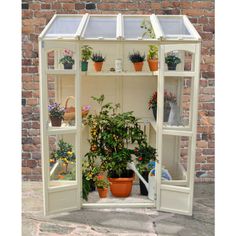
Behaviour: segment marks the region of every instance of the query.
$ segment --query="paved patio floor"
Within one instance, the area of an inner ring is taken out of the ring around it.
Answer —
[[[49,217],[43,216],[42,182],[23,182],[22,187],[22,236],[59,236],[63,235],[76,236],[100,236],[104,235],[113,236],[157,236],[214,236],[214,184],[201,183],[195,185],[193,216],[184,216],[170,213],[158,212],[153,209],[144,208],[140,209],[100,209],[75,211],[56,215]]]

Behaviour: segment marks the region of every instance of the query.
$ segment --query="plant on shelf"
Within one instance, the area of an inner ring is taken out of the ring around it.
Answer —
[[[63,119],[64,119],[65,109],[65,108],[60,106],[60,104],[55,102],[56,103],[53,103],[49,105],[48,106],[49,117],[51,121],[52,126],[59,127],[60,127]]]
[[[136,143],[141,144],[145,138],[143,132],[140,128],[137,119],[133,116],[133,112],[118,113],[119,104],[112,105],[112,103],[103,104],[104,100],[104,94],[98,98],[92,97],[100,106],[100,111],[94,115],[90,114],[87,118],[87,123],[90,128],[90,132],[91,138],[89,139],[90,147],[90,151],[85,155],[90,159],[99,160],[101,164],[100,165],[101,170],[107,172],[109,178],[108,180],[112,183],[110,188],[113,195],[119,197],[128,197],[132,189],[133,177],[133,172],[127,169],[127,165],[131,160],[132,149],[128,148],[128,143]],[[119,192],[123,189],[123,185],[128,185],[125,192]]]
[[[83,45],[81,48],[81,71],[87,71],[88,69],[88,61],[91,57],[92,53],[92,49],[94,49],[88,45]]]
[[[133,53],[130,53],[129,55],[129,59],[133,64],[136,72],[137,71],[142,71],[143,65],[144,60],[145,62],[145,54],[141,55],[139,51],[133,51]]]
[[[91,57],[91,58],[94,63],[94,67],[96,69],[94,70],[98,72],[102,70],[103,62],[105,61],[105,57],[101,55],[103,54],[100,53],[93,53]]]
[[[105,176],[100,174],[96,176],[95,179],[95,184],[97,188],[99,195],[100,198],[106,198],[108,193],[108,188],[110,184],[110,182],[104,177]]]
[[[164,94],[164,116],[163,121],[166,122],[167,122],[169,117],[170,111],[171,110],[170,103],[175,103],[177,102],[176,98],[175,94],[174,96],[171,92],[167,92],[165,89]],[[151,109],[152,109],[155,120],[156,120],[157,108],[157,91],[155,91],[150,98],[148,104],[148,108]]]
[[[157,71],[158,69],[158,46],[154,45],[149,45],[149,49],[147,57],[147,59],[150,71]],[[155,39],[155,34],[152,27],[151,22],[146,20],[143,20],[140,27],[145,30],[142,37],[147,36],[152,39]]]
[[[154,168],[152,164],[151,164],[154,160],[155,162],[156,153],[156,149],[144,142],[144,143],[140,145],[134,149],[134,154],[136,157],[136,165],[137,169],[139,172],[148,183],[148,176],[150,171]],[[142,181],[140,179],[140,189],[141,195],[148,195],[148,193],[146,188]]]
[[[55,159],[55,160],[60,162],[61,163],[64,168],[65,166],[64,172],[63,170],[62,174],[68,174],[68,166],[72,168],[73,165],[74,167],[75,161],[75,154],[72,148],[72,145],[66,142],[62,139],[60,139],[57,144],[57,149],[51,153],[51,159]]]
[[[179,57],[178,58],[174,52],[172,52],[168,54],[165,58],[165,63],[167,64],[168,68],[168,70],[176,70],[176,68],[177,64],[181,63],[181,59]]]
[[[72,57],[73,56],[73,52],[72,51],[68,49],[64,49],[63,53],[63,57],[60,59],[59,63],[62,63],[64,65],[64,69],[72,69],[72,67],[75,61],[74,60]]]

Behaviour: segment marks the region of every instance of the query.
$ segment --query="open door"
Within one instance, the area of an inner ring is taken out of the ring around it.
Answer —
[[[79,69],[76,63],[76,52],[79,52],[78,45],[66,42],[46,41],[39,41],[40,63],[40,95],[41,143],[42,167],[43,186],[44,212],[45,215],[76,209],[80,209],[81,205],[81,176],[80,145],[80,137],[81,119],[81,111],[75,108],[80,107],[79,96]],[[51,110],[59,104],[60,107],[66,107],[64,118],[60,125],[53,124]],[[59,62],[63,55],[65,48],[67,52],[70,50],[75,62],[72,69],[64,69]]]

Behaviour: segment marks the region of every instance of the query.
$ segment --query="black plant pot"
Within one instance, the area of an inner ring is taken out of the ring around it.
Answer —
[[[176,66],[178,65],[175,64],[167,64],[168,68],[168,70],[176,70]]]
[[[95,191],[96,187],[95,189],[95,184],[93,180],[91,180],[93,179],[89,180],[90,188],[90,192],[91,192]]]
[[[72,69],[73,64],[65,63],[64,65],[64,69]]]
[[[148,190],[147,190],[145,185],[144,184],[141,180],[139,180],[140,186],[140,194],[143,195],[147,196],[148,194]],[[149,173],[150,172],[146,171],[142,173],[142,177],[148,182],[148,177]]]
[[[155,120],[156,120],[157,108],[158,107],[152,107],[153,115]]]

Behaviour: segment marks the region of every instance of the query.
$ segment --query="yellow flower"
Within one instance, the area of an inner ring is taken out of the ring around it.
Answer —
[[[72,155],[72,152],[70,151],[67,152],[68,155]]]

